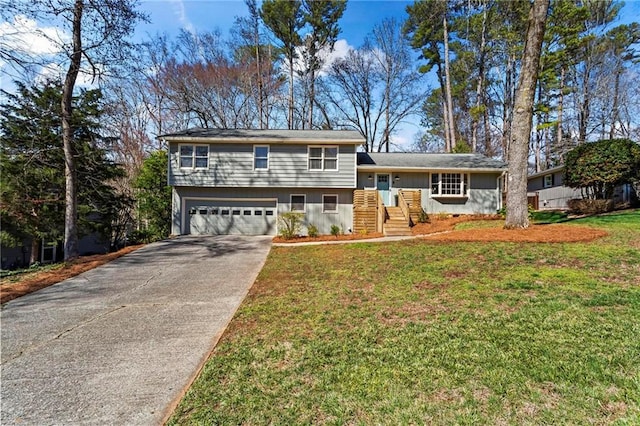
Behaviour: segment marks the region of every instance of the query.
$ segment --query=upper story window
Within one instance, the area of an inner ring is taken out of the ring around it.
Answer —
[[[553,186],[554,184],[553,174],[548,174],[543,177],[543,187],[545,188],[549,188]]]
[[[431,196],[468,196],[468,174],[460,173],[433,173],[431,176]]]
[[[180,161],[180,168],[205,169],[209,166],[209,145],[179,145]]]
[[[256,145],[254,148],[254,170],[268,170],[269,166],[269,145],[261,146]]]
[[[308,151],[309,163],[308,161],[309,170],[338,170],[338,146],[316,147],[311,146]]]

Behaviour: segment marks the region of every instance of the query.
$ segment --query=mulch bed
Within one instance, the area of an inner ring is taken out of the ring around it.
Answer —
[[[572,226],[557,224],[552,224],[548,225],[533,225],[526,229],[522,229],[508,230],[501,228],[474,229],[455,231],[424,237],[429,240],[469,242],[512,242],[537,243],[589,242],[607,235],[607,232],[594,228],[582,226]]]
[[[75,276],[104,264],[133,251],[144,245],[135,245],[126,247],[116,252],[98,255],[84,256],[66,264],[60,268],[49,271],[45,271],[33,273],[26,272],[25,277],[16,282],[11,282],[11,278],[15,279],[15,277],[5,278],[0,281],[0,305],[29,293],[33,292]]]
[[[365,234],[346,234],[334,236],[335,235],[321,235],[317,237],[300,236],[290,239],[285,239],[278,236],[272,239],[274,243],[289,243],[312,242],[337,241],[342,241],[363,240],[382,237],[385,236],[381,233],[369,233]]]

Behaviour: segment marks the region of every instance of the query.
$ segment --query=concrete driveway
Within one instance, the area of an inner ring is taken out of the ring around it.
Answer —
[[[196,237],[188,236],[152,244],[79,276],[7,303],[1,310],[1,424],[39,425],[52,424],[106,424],[149,425],[160,424],[171,411],[206,359],[262,268],[271,245],[271,237],[246,237],[234,236]]]

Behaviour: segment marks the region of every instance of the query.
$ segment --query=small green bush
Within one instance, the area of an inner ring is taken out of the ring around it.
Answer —
[[[421,210],[418,217],[418,222],[421,223],[430,223],[430,219],[429,216],[424,209],[421,209]]]
[[[313,224],[309,224],[307,228],[308,237],[315,238],[319,236],[319,232],[317,227]]]
[[[333,224],[335,225],[331,225],[331,235],[336,236],[336,237],[341,234],[341,228],[337,225]]]
[[[296,237],[300,234],[302,227],[302,222],[305,214],[293,212],[287,212],[282,214],[278,218],[278,223],[279,235],[286,240],[291,239]]]

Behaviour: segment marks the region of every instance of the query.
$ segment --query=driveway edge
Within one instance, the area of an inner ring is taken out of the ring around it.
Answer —
[[[200,375],[206,363],[212,355],[219,341],[224,334],[250,290],[253,286],[258,276],[265,264],[271,248],[269,248],[269,251],[260,265],[256,272],[251,278],[251,284],[244,293],[240,302],[234,310],[219,333],[212,339],[210,348],[200,361],[198,367],[188,380],[185,385],[176,397],[167,407],[164,411],[161,424],[166,425],[184,397],[195,381]]]

